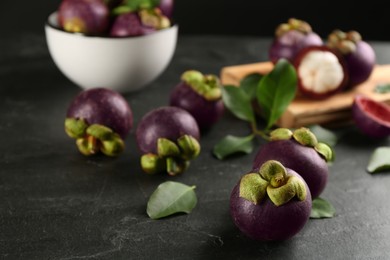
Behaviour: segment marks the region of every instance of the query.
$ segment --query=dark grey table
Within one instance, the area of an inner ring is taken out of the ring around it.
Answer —
[[[139,166],[139,158],[133,134],[126,141],[127,150],[118,158],[86,157],[79,154],[73,142],[64,133],[63,125],[65,112],[69,102],[81,90],[59,72],[48,53],[43,33],[11,36],[0,40],[0,259],[390,259],[390,177],[388,173],[370,175],[365,171],[370,155],[376,147],[389,145],[389,139],[374,142],[364,137],[352,126],[344,129],[347,133],[336,146],[336,161],[331,167],[330,180],[322,196],[331,202],[337,210],[336,217],[329,219],[310,220],[303,230],[291,240],[277,243],[261,243],[247,239],[234,227],[229,214],[229,196],[232,188],[242,174],[249,170],[255,154],[236,156],[221,162],[213,157],[211,151],[216,142],[227,134],[243,135],[249,132],[248,125],[226,113],[221,121],[201,138],[202,152],[184,175],[173,177],[162,175],[149,176],[143,173]],[[169,92],[178,81],[180,74],[186,69],[197,69],[204,72],[218,74],[223,66],[266,61],[266,53],[270,40],[253,37],[233,37],[188,36],[179,38],[177,50],[171,64],[159,78],[142,91],[125,95],[134,110],[135,126],[145,113],[153,108],[167,104]],[[181,214],[159,220],[151,220],[146,213],[146,204],[150,195],[158,185],[168,179],[197,186],[198,204],[191,214]],[[390,63],[390,43],[373,42],[380,64]]]

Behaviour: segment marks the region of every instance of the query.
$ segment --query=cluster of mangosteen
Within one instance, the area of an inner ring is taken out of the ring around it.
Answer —
[[[59,24],[62,29],[68,32],[77,33],[82,33],[88,35],[93,35],[113,37],[126,37],[146,35],[171,26],[173,10],[173,0],[165,0],[157,1],[147,0],[143,1],[121,0],[62,0],[57,11]]]
[[[138,148],[141,155],[140,164],[144,172],[152,174],[160,172],[166,172],[170,175],[176,175],[184,172],[188,167],[191,161],[199,155],[201,149],[200,142],[201,132],[206,130],[219,120],[223,114],[224,110],[221,91],[221,84],[217,76],[211,74],[205,75],[198,71],[190,70],[183,73],[179,82],[171,91],[168,105],[155,108],[144,115],[138,124],[135,134]],[[108,156],[117,156],[125,149],[125,139],[130,133],[133,127],[133,111],[124,97],[118,92],[105,88],[91,88],[80,93],[73,99],[67,110],[65,122],[65,130],[68,135],[76,140],[76,144],[80,152],[86,156],[102,153]]]
[[[329,34],[326,40],[323,40],[312,28],[307,22],[293,18],[290,18],[287,23],[280,24],[276,29],[274,39],[269,49],[269,58],[274,63],[281,58],[285,58],[295,66],[297,72],[299,93],[307,97],[315,99],[324,99],[335,94],[352,88],[367,80],[370,76],[376,63],[376,56],[374,50],[367,42],[363,40],[360,34],[356,31],[345,32],[338,29]]]

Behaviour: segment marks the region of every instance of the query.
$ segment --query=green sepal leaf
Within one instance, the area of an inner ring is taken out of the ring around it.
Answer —
[[[117,7],[112,10],[112,14],[116,15],[125,14],[123,13],[133,12],[137,11],[141,9],[150,9],[156,7],[160,2],[160,0],[125,0],[121,5]]]
[[[265,180],[257,173],[248,173],[250,174],[245,174],[241,179],[240,183],[239,194],[240,197],[252,202],[252,203],[257,204],[261,202],[265,196],[266,195],[267,187],[270,184]]]
[[[221,160],[233,154],[241,152],[242,153],[248,154],[252,152],[253,150],[253,145],[252,141],[254,137],[254,135],[250,135],[245,137],[238,137],[230,135],[227,135],[214,146],[213,153],[217,158]]]
[[[258,73],[251,73],[243,78],[240,82],[240,88],[244,90],[250,98],[252,100],[256,98],[256,91],[260,81],[263,76],[262,74]]]
[[[168,181],[159,185],[155,191],[151,195],[147,204],[147,213],[149,217],[153,219],[157,219],[165,217],[176,213],[183,212],[188,214],[193,210],[197,203],[197,197],[194,190],[197,187],[193,186],[189,186],[178,182]]]
[[[336,211],[333,205],[328,201],[322,198],[318,197],[319,198],[315,198],[312,202],[312,207],[310,215],[310,218],[315,219],[326,218],[330,218],[334,217]]]
[[[288,106],[295,97],[297,86],[297,78],[296,71],[293,65],[289,63],[286,59],[279,59],[274,68],[270,73],[262,77],[258,86],[256,95],[258,104],[261,108],[267,122],[266,129],[270,129],[283,114]]]
[[[249,95],[242,89],[238,87],[234,86],[226,86],[222,88],[222,99],[224,104],[229,110],[231,112],[238,118],[250,122],[255,122],[255,116]]]
[[[370,173],[374,173],[386,171],[390,170],[390,147],[377,147],[372,154],[367,167],[367,171]]]

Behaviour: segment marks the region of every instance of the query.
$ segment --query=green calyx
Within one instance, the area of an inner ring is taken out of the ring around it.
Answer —
[[[157,30],[168,28],[172,25],[168,17],[164,16],[159,8],[143,8],[145,9],[141,9],[138,13],[141,19],[142,24],[156,29]]]
[[[296,176],[288,174],[286,169],[280,162],[273,160],[269,160],[263,164],[257,173],[250,173],[243,176],[240,182],[240,194],[239,196],[255,204],[259,204],[265,197],[267,195],[274,205],[279,206],[286,204],[295,197],[301,201],[305,200],[308,192],[305,184],[303,180]]]
[[[316,136],[311,132],[309,128],[302,127],[292,131],[286,128],[278,128],[274,130],[270,133],[270,140],[273,141],[284,140],[288,140],[293,139],[300,144],[306,146],[311,147],[317,151],[327,162],[333,161],[334,157],[333,150],[326,144],[318,141]]]
[[[159,138],[157,141],[157,154],[150,153],[146,154],[141,157],[141,166],[143,170],[147,173],[153,174],[164,171],[173,176],[179,174],[183,173],[189,166],[190,160],[194,159],[199,155],[201,148],[199,143],[196,139],[191,136],[187,135],[183,135],[174,142],[168,139],[164,138]]]
[[[181,77],[182,81],[183,81],[188,85],[196,92],[207,100],[212,101],[218,100],[222,98],[221,84],[219,79],[216,75],[208,74],[210,75],[205,75],[198,71],[194,70],[190,70],[183,73]]]
[[[312,30],[311,25],[306,22],[305,21],[293,18],[290,18],[287,23],[283,23],[278,26],[275,31],[275,35],[278,37],[282,36],[284,34],[289,31],[294,30],[307,34],[312,32]]]
[[[116,156],[120,154],[124,150],[125,146],[124,142],[120,136],[114,132],[109,128],[105,126],[97,124],[88,125],[84,119],[70,118],[66,118],[65,123],[65,132],[72,138],[76,139],[76,144],[80,152],[85,155],[88,156],[96,154],[100,152],[108,156]]]
[[[327,46],[328,46],[339,51],[344,54],[347,54],[352,53],[356,51],[356,44],[360,41],[362,40],[361,34],[356,31],[352,31],[346,32],[339,30],[334,30],[333,32],[329,34],[327,41]]]

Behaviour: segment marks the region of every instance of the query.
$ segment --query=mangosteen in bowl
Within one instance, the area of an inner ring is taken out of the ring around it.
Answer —
[[[103,86],[122,93],[126,93],[139,90],[147,86],[154,81],[165,71],[173,56],[176,48],[178,32],[178,25],[174,24],[167,28],[155,31],[151,33],[143,35],[135,36],[111,37],[107,35],[92,35],[80,33],[74,33],[64,30],[59,23],[58,12],[53,12],[49,17],[45,25],[46,40],[50,54],[54,62],[61,72],[71,81],[83,89],[93,88]]]

